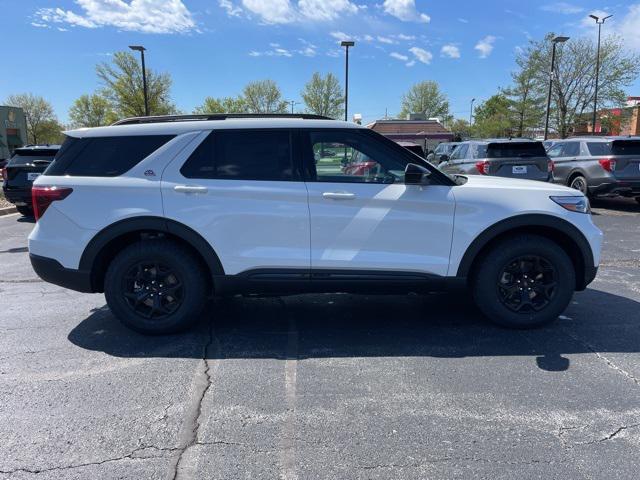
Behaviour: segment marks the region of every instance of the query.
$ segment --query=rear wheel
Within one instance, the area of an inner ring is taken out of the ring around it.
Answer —
[[[578,175],[572,178],[569,186],[574,189],[578,190],[586,196],[588,195],[588,185],[585,177],[581,175]]]
[[[478,307],[490,321],[509,328],[535,328],[546,324],[556,319],[567,307],[575,289],[575,271],[571,260],[561,247],[547,238],[535,235],[519,235],[508,238],[494,246],[476,267],[472,276],[472,287],[474,300]]]
[[[144,334],[165,334],[178,332],[186,329],[196,322],[208,296],[206,272],[198,260],[186,249],[177,243],[167,240],[149,240],[136,243],[126,248],[114,258],[107,271],[104,284],[107,303],[114,315],[129,328]]]
[[[33,210],[31,207],[27,206],[16,206],[17,210],[21,215],[29,217],[34,215]]]

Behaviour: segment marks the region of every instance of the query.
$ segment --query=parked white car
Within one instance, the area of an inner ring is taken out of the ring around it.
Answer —
[[[115,126],[70,131],[53,164],[33,183],[34,209],[38,221],[29,238],[30,261],[42,279],[81,292],[104,292],[111,311],[128,326],[140,332],[158,334],[179,331],[195,322],[209,296],[239,293],[286,294],[309,292],[426,292],[467,286],[481,311],[493,322],[516,328],[535,327],[554,320],[566,308],[575,290],[583,290],[596,276],[603,234],[592,222],[588,201],[579,191],[555,184],[484,176],[448,176],[424,160],[377,133],[357,125],[304,115],[253,117],[239,115],[155,117],[126,119]]]

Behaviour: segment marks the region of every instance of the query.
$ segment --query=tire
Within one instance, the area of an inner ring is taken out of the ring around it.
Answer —
[[[640,203],[640,196],[636,197],[635,198],[636,201],[639,205]]]
[[[587,181],[585,177],[581,175],[577,175],[572,178],[570,182],[569,187],[577,190],[584,194],[585,196],[589,195],[588,189],[588,185]]]
[[[27,206],[16,206],[17,211],[22,215],[26,217],[30,217],[34,215],[33,209],[31,207]]]
[[[492,322],[508,328],[521,329],[540,327],[553,321],[566,309],[573,295],[576,283],[573,263],[563,249],[553,241],[538,235],[523,234],[507,238],[491,248],[473,270],[471,284],[474,301],[483,314]]]
[[[208,287],[210,283],[205,269],[195,256],[182,246],[170,240],[159,239],[142,241],[128,246],[115,257],[107,269],[104,284],[105,297],[108,305],[115,316],[126,326],[140,333],[151,335],[158,335],[176,333],[187,329],[196,323],[210,293]]]

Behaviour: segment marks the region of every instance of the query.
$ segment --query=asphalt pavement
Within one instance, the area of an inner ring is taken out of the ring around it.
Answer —
[[[0,479],[301,479],[514,479],[636,479],[640,470],[640,208],[632,201],[608,200],[594,203],[594,221],[606,232],[603,263],[596,281],[584,292],[579,292],[558,322],[544,329],[523,332],[504,330],[486,323],[463,294],[389,296],[311,295],[276,298],[234,298],[212,302],[196,329],[186,334],[154,338],[138,335],[121,326],[105,306],[104,296],[75,293],[40,281],[27,262],[26,237],[34,224],[16,215],[0,218]]]

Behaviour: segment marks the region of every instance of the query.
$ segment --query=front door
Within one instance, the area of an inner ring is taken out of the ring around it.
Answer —
[[[454,216],[454,198],[450,186],[438,185],[404,185],[403,172],[409,160],[403,153],[377,138],[375,133],[354,128],[337,130],[321,129],[305,132],[303,142],[310,179],[307,183],[311,229],[311,269],[370,270],[393,272],[416,272],[435,275],[446,275],[448,267]]]

